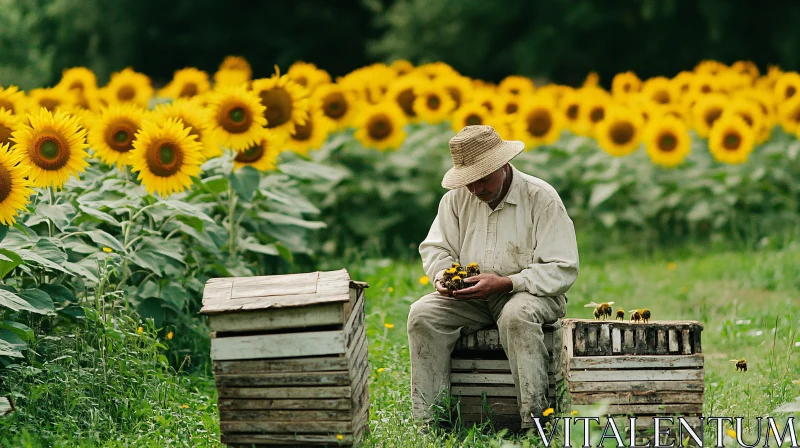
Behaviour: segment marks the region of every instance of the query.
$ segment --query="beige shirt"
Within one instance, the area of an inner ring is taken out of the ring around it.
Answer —
[[[445,269],[457,261],[463,266],[473,262],[478,263],[482,273],[494,273],[511,278],[514,292],[525,291],[538,296],[557,296],[565,293],[576,280],[579,268],[578,251],[573,223],[555,189],[543,180],[521,172],[512,166],[513,175],[510,187],[505,197],[494,210],[463,187],[448,191],[441,199],[437,215],[426,238],[419,246],[425,272],[431,279],[440,279]]]

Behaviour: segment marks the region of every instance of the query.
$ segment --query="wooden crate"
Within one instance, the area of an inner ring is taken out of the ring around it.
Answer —
[[[679,415],[691,418],[694,425],[699,425],[704,395],[704,360],[701,347],[702,325],[696,321],[653,321],[642,323],[610,320],[564,319],[564,366],[571,405],[591,405],[606,400],[610,403],[607,416],[614,417],[616,423],[628,423],[627,416],[637,416],[637,428],[652,430],[654,417],[667,417]]]
[[[463,423],[466,427],[491,421],[495,429],[506,428],[516,430],[520,428],[521,422],[516,390],[511,373],[508,359],[500,343],[498,328],[493,327],[460,338],[451,356],[451,395],[457,398]],[[562,326],[559,322],[543,325],[543,331],[549,358],[547,399],[551,407],[559,409],[563,400],[566,388],[562,370]]]
[[[364,322],[365,283],[351,281],[346,270],[285,275],[211,279],[206,284],[201,313],[208,315],[212,332],[211,355],[217,388],[222,442],[232,446],[350,446],[358,442],[368,427],[369,405],[368,380],[369,376],[368,347]]]

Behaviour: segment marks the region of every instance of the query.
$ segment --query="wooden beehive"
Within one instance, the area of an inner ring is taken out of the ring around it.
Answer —
[[[369,369],[367,343],[364,321],[364,283],[351,281],[346,270],[284,275],[210,279],[206,284],[201,313],[208,315],[212,332],[211,351],[217,388],[222,442],[232,446],[285,446],[289,444],[308,446],[349,446],[356,443],[368,427],[369,401],[368,381]]]
[[[521,425],[517,395],[508,359],[500,343],[498,328],[494,327],[461,337],[458,342],[451,356],[451,395],[457,397],[463,424],[468,427],[491,421],[495,429],[506,428],[517,431]],[[560,321],[553,324],[546,324],[542,326],[549,358],[548,369],[548,387],[546,395],[549,405],[555,409],[559,409],[565,393],[565,384],[562,367],[562,325]]]
[[[621,428],[621,423],[628,424],[627,416],[636,416],[637,428],[653,430],[653,417],[685,416],[695,429],[699,429],[704,393],[704,360],[701,347],[702,325],[696,321],[653,321],[642,323],[608,320],[564,319],[564,363],[571,405],[592,405],[607,399],[610,403],[608,413]]]

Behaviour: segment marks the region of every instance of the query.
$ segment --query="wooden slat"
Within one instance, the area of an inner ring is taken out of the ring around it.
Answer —
[[[517,397],[515,386],[493,386],[489,387],[479,386],[464,386],[456,384],[452,384],[451,389],[451,395],[468,396],[480,396],[485,392],[487,396],[496,397]]]
[[[459,373],[451,373],[451,383],[470,384],[508,384],[512,385],[514,384],[512,376],[510,373],[506,374],[488,373]]]
[[[577,392],[606,392],[613,391],[618,392],[641,391],[702,391],[705,384],[701,381],[620,381],[617,378],[617,382],[601,381],[569,381],[569,387],[570,393]]]
[[[345,325],[344,332],[346,336],[346,344],[350,344],[350,339],[365,327],[364,322],[365,317],[364,308],[364,301],[360,296],[354,306],[354,309]]]
[[[644,328],[635,328],[635,354],[640,355],[647,353],[646,333]]]
[[[591,393],[583,392],[574,392],[570,394],[570,399],[573,404],[584,405],[592,405],[604,401],[609,401],[610,404],[660,404],[683,403],[702,404],[704,399],[703,392],[650,391],[651,392],[625,392],[621,393],[609,392],[595,392]]]
[[[611,355],[610,338],[610,324],[601,324],[599,330],[598,349],[598,354]]]
[[[218,394],[220,398],[243,399],[319,399],[342,398],[351,398],[353,389],[349,386],[341,387],[249,387],[243,388],[239,387],[229,388],[228,387],[218,388]]]
[[[641,355],[635,356],[626,355],[615,356],[577,357],[569,359],[569,369],[574,370],[597,369],[632,369],[655,368],[659,369],[704,367],[704,357],[701,355]]]
[[[326,303],[306,307],[284,308],[275,308],[264,310],[242,311],[216,314],[209,316],[209,324],[212,331],[223,332],[239,332],[261,330],[270,330],[313,327],[331,325],[340,325],[344,323],[342,303]]]
[[[215,374],[235,374],[280,372],[286,373],[295,372],[302,372],[339,371],[348,369],[348,361],[345,357],[339,356],[327,356],[325,357],[313,357],[282,359],[223,361],[214,361],[214,370]]]
[[[348,370],[338,372],[297,372],[289,374],[281,373],[255,374],[256,373],[225,375],[216,375],[215,379],[218,387],[253,387],[276,386],[282,387],[305,386],[345,386],[350,384],[350,378]]]
[[[662,355],[667,353],[666,332],[664,329],[657,329],[657,343],[656,354]]]
[[[678,341],[678,332],[674,329],[668,329],[668,349],[670,353],[677,353],[679,348]]]
[[[694,415],[702,413],[702,403],[695,403],[691,404],[687,403],[657,404],[627,404],[622,404],[610,405],[607,411],[610,414],[619,414],[637,416],[645,414],[659,414],[669,416],[676,414],[685,415]]]
[[[583,325],[576,325],[574,332],[574,341],[575,345],[574,348],[574,352],[575,356],[581,356],[586,354],[587,349],[587,345],[586,338],[587,338],[586,331],[586,327]]]
[[[353,428],[353,421],[330,421],[311,420],[307,421],[220,421],[220,432],[227,433],[280,432],[286,432],[290,433],[295,432],[318,433],[335,433],[352,432]]]
[[[353,417],[351,410],[284,410],[271,409],[267,410],[220,410],[220,421],[270,421],[274,420],[281,421],[298,421],[303,422],[311,420],[314,421],[320,420],[339,421],[351,421]]]
[[[591,370],[581,371],[571,370],[568,374],[568,381],[583,381],[612,382],[616,384],[620,384],[631,381],[699,381],[703,380],[703,369],[674,369],[672,370],[627,370],[623,371],[607,370]]]
[[[247,336],[241,336],[211,339],[211,359],[216,360],[225,360],[271,358],[312,356],[338,354],[345,353],[344,335],[342,331],[323,331],[317,332],[278,334]]]
[[[313,409],[330,410],[351,410],[351,400],[345,398],[341,399],[285,399],[281,400],[235,399],[220,398],[218,401],[218,407],[220,411],[239,410],[268,410],[272,409],[285,410],[309,410]]]
[[[612,331],[612,354],[619,354],[622,350],[622,334],[620,328],[613,328]]]
[[[228,445],[241,444],[250,448],[250,444],[265,444],[280,445],[299,444],[304,446],[328,444],[336,446],[340,444],[352,444],[354,440],[352,433],[345,432],[341,434],[344,438],[340,441],[336,438],[336,434],[292,434],[280,433],[270,434],[266,433],[252,434],[229,434],[223,433],[221,436],[221,442]]]
[[[481,371],[490,371],[497,370],[506,372],[510,371],[509,361],[505,359],[496,360],[482,359],[451,359],[451,370],[452,372],[465,370],[470,371],[476,370]]]
[[[624,328],[646,327],[659,328],[671,327],[680,328],[685,326],[703,328],[703,324],[699,321],[689,320],[650,320],[649,323],[626,321],[620,321],[612,320],[600,321],[592,319],[563,318],[560,323],[564,326],[577,325],[581,324],[596,325],[603,323],[607,323],[613,327]]]
[[[690,338],[690,332],[689,328],[684,328],[681,330],[682,348],[682,352],[685,356],[692,353],[692,348]]]
[[[627,328],[623,330],[623,346],[622,353],[627,354],[634,354],[634,333],[633,329]]]
[[[252,298],[266,298],[271,297],[304,294],[315,294],[317,289],[317,283],[319,279],[319,272],[311,272],[313,273],[295,274],[290,274],[291,277],[282,275],[274,276],[256,276],[252,277],[236,278],[233,283],[231,294],[231,301]]]
[[[593,354],[597,352],[598,334],[598,328],[595,326],[587,326],[587,341],[586,348],[587,352]]]
[[[693,346],[694,353],[698,354],[702,353],[702,349],[701,338],[702,328],[695,327],[692,330],[693,339],[694,347]]]

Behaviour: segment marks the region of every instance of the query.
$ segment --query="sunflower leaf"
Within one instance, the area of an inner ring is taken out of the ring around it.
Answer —
[[[65,305],[71,303],[77,303],[78,301],[73,292],[64,286],[59,284],[42,284],[38,288],[49,295],[53,302],[59,305]]]
[[[0,243],[3,240],[8,232],[8,226],[1,224],[0,225]]]
[[[34,309],[28,310],[39,314],[47,314],[56,310],[52,299],[47,293],[39,289],[30,289],[21,292],[20,297],[24,298]]]
[[[17,253],[7,249],[0,248],[0,279],[4,278],[8,273],[19,265],[23,264],[23,260]]]
[[[260,172],[251,166],[244,166],[231,175],[230,182],[237,195],[244,201],[248,201],[252,200],[254,193],[258,188],[261,176]]]
[[[79,204],[79,209],[84,213],[100,220],[101,221],[106,222],[118,227],[122,227],[121,226],[120,222],[115,218],[109,214],[104,212],[85,204]]]
[[[103,230],[97,229],[83,232],[92,239],[92,241],[99,245],[109,247],[114,250],[120,252],[124,252],[125,248],[117,239]]]
[[[593,189],[589,202],[589,208],[595,208],[611,197],[615,193],[619,190],[620,186],[619,182],[614,181],[614,182],[596,184]]]

